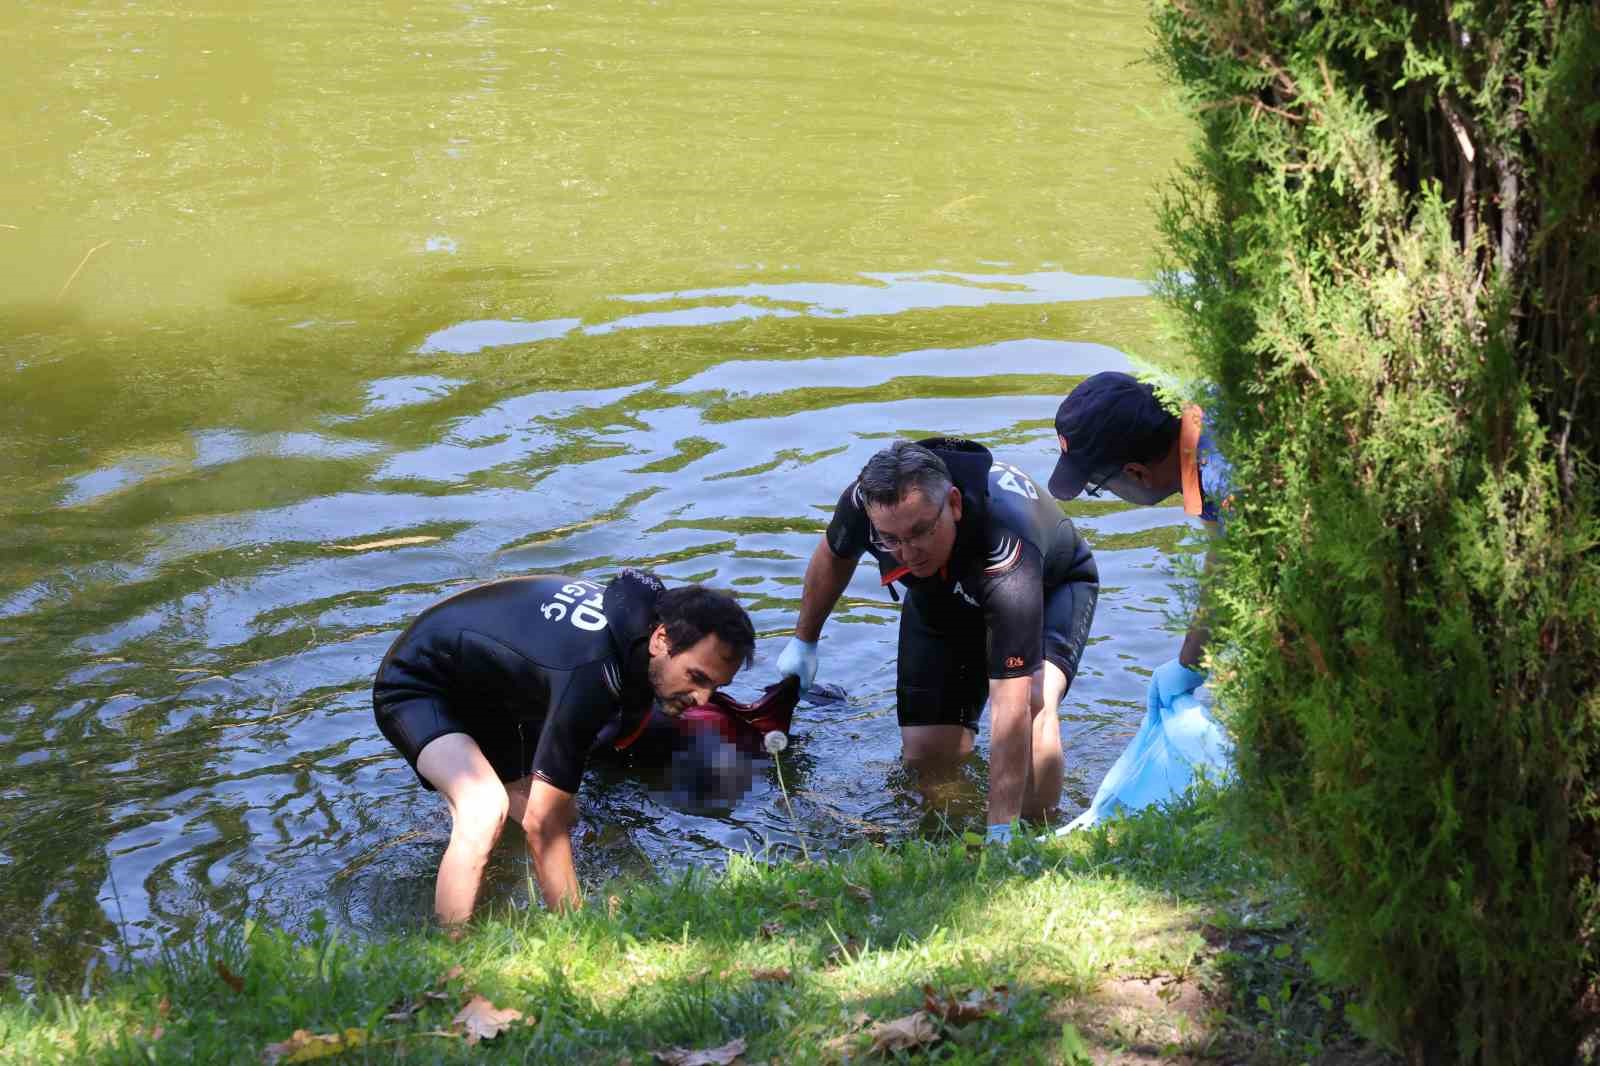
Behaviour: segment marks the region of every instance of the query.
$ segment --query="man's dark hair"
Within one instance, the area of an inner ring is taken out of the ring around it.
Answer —
[[[746,667],[753,665],[755,646],[754,626],[744,608],[729,593],[699,585],[690,585],[661,591],[655,602],[656,623],[665,626],[669,655],[680,654],[708,635],[715,636],[730,648]]]
[[[875,453],[861,470],[858,479],[859,494],[864,505],[892,507],[900,503],[911,490],[918,490],[930,501],[937,503],[947,494],[953,484],[948,468],[939,456],[924,446],[906,441],[898,441]]]

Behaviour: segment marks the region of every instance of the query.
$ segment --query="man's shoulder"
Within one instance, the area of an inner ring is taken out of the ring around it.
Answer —
[[[1048,546],[1050,538],[1062,515],[1049,495],[1025,472],[1010,464],[996,461],[992,466],[989,479],[989,490],[984,516],[984,538],[993,562],[1001,562],[1014,555],[1019,544],[1026,542],[1042,552]]]
[[[593,580],[553,575],[503,579],[478,587],[456,598],[447,618],[438,619],[451,629],[500,646],[532,666],[554,669],[570,669],[611,656],[614,651],[603,606],[603,587]]]
[[[865,501],[861,493],[860,480],[858,476],[851,480],[842,491],[836,507],[854,513],[865,514]]]

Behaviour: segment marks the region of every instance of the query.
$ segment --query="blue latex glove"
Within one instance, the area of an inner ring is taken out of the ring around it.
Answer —
[[[1182,665],[1176,658],[1160,665],[1152,674],[1147,693],[1147,710],[1152,714],[1162,709],[1170,710],[1173,700],[1178,696],[1191,693],[1205,681],[1205,675]]]
[[[985,838],[985,844],[991,844],[997,843],[1008,844],[1013,840],[1013,827],[1011,823],[992,824],[987,827]]]
[[[818,664],[818,643],[800,640],[797,636],[791,639],[778,658],[777,667],[780,676],[794,676],[799,678],[801,695],[809,690],[815,677]]]

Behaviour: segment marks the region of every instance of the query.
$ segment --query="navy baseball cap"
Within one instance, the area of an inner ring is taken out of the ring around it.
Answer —
[[[1160,455],[1170,443],[1177,420],[1154,395],[1154,387],[1125,373],[1111,371],[1094,374],[1078,384],[1058,407],[1055,423],[1058,436],[1067,441],[1047,485],[1053,496],[1064,501],[1077,497],[1091,481],[1105,480],[1128,462],[1145,462]]]

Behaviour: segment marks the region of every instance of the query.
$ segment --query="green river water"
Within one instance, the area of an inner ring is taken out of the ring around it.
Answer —
[[[80,974],[96,952],[182,942],[206,925],[258,916],[296,926],[316,909],[358,932],[424,921],[449,819],[373,728],[368,691],[376,663],[405,620],[440,595],[495,576],[553,570],[603,576],[627,564],[733,588],[756,617],[761,661],[732,691],[747,696],[766,680],[793,620],[804,563],[840,489],[887,438],[945,432],[975,437],[1043,482],[1053,460],[1053,406],[1082,374],[1160,357],[1146,294],[1156,255],[1153,201],[1187,141],[1148,63],[1144,5],[1131,2],[790,3],[227,2],[204,5],[42,0],[0,12],[0,444],[0,973],[24,990],[38,973]],[[821,676],[849,699],[802,706],[789,764],[800,825],[815,848],[926,831],[931,822],[899,767],[893,703],[894,607],[863,570],[825,634]],[[1105,587],[1090,649],[1063,710],[1069,814],[1082,806],[1141,714],[1145,670],[1174,653],[1170,559],[1186,526],[1178,508],[1069,507],[1095,546]],[[730,817],[696,817],[662,807],[639,780],[598,771],[585,783],[580,868],[589,884],[794,842],[769,769]],[[497,855],[489,895],[526,904],[524,865],[513,841]],[[962,825],[981,812],[981,759],[949,812]]]

